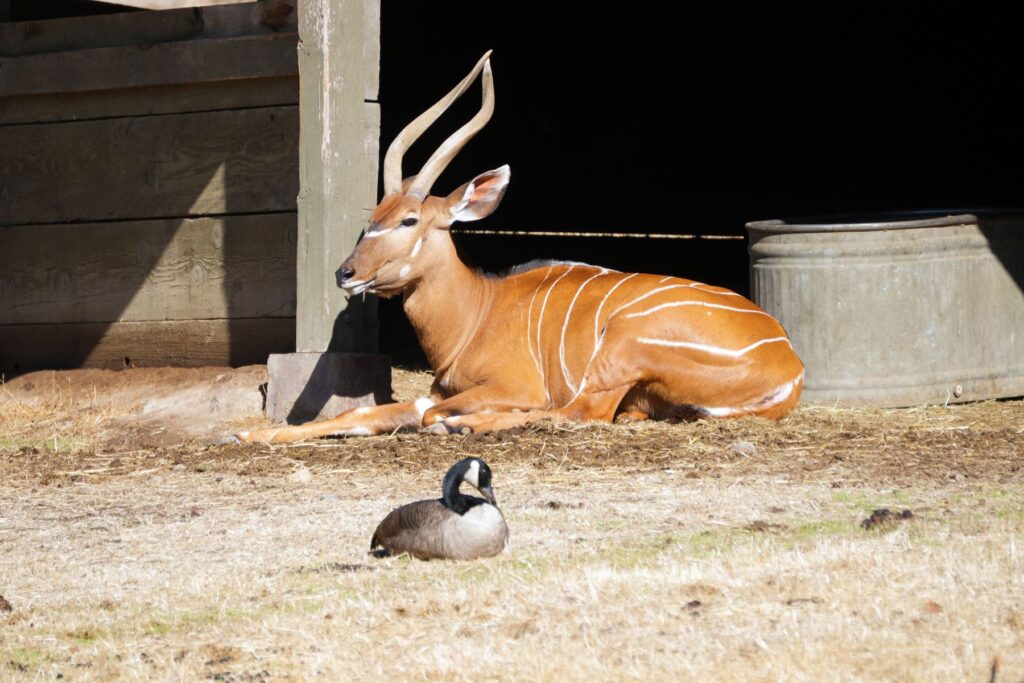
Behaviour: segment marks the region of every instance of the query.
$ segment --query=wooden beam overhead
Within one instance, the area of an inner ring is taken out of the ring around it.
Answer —
[[[154,10],[164,10],[221,5],[236,4],[240,4],[246,2],[251,2],[254,0],[101,0],[106,4],[112,4],[143,9]]]

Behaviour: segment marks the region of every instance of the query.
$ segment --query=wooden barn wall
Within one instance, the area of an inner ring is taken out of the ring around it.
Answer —
[[[132,13],[0,25],[0,371],[8,376],[40,368],[264,363],[268,353],[293,350],[295,322],[296,197],[298,193],[298,119],[297,34],[293,2],[268,2],[190,10]]]

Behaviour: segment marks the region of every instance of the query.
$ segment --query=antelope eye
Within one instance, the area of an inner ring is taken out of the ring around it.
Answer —
[[[418,217],[409,217],[400,222],[400,227],[411,227],[415,226],[418,222]]]

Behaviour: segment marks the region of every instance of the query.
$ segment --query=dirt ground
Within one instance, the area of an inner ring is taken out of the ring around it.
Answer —
[[[507,433],[460,436],[401,434],[271,447],[209,445],[217,434],[258,425],[261,369],[35,374],[0,389],[0,680],[172,680],[275,681],[393,679],[440,680],[877,680],[1024,681],[1024,401],[895,410],[805,407],[779,424],[758,420],[530,428]],[[366,552],[373,527],[394,505],[437,495],[444,469],[466,454],[484,457],[495,472],[495,490],[512,532],[512,546],[498,559],[465,563],[370,558]],[[415,398],[431,380],[426,373],[395,371],[395,394]]]

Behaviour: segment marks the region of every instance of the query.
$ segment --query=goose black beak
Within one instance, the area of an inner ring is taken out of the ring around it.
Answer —
[[[496,505],[496,499],[493,490],[491,486],[485,486],[478,489],[488,502],[493,505]]]

